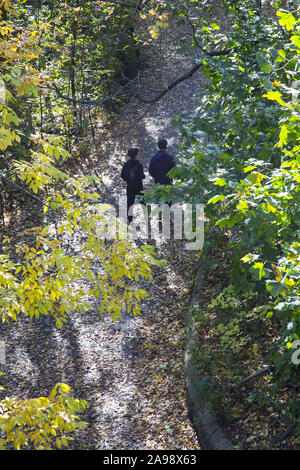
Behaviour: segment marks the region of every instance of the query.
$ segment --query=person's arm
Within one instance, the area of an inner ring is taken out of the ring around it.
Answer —
[[[143,165],[144,164],[140,163],[140,175],[142,179],[145,179],[144,168],[143,170]]]
[[[121,174],[121,178],[126,182],[127,182],[127,175],[126,162],[123,166]]]
[[[149,166],[149,173],[152,177],[153,175],[153,162],[151,158]]]
[[[169,172],[174,166],[175,168],[176,164],[173,156],[171,156],[170,165],[170,167]]]
[[[149,170],[149,174],[155,179],[157,175],[157,165],[155,159],[151,159],[150,161]]]
[[[169,173],[176,165],[173,157],[170,154],[170,160],[169,160],[167,168],[168,168],[166,173],[166,177],[172,182],[172,178],[169,176],[168,175]]]
[[[167,166],[166,170],[167,168],[166,174],[168,174],[171,169],[176,166],[174,159],[170,154],[169,158],[170,156],[168,163],[167,161]]]

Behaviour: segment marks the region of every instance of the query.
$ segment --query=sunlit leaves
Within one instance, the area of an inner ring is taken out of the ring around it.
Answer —
[[[13,264],[3,261],[3,274],[0,280],[0,288],[3,293],[0,302],[2,320],[15,319],[21,314],[37,318],[41,315],[51,315],[59,328],[68,319],[72,311],[79,310],[84,312],[91,306],[87,296],[95,295],[100,301],[99,311],[109,313],[114,320],[121,317],[124,309],[132,311],[134,315],[140,314],[140,302],[147,295],[146,291],[137,288],[136,283],[140,278],[151,279],[151,264],[158,263],[153,252],[138,249],[130,242],[117,235],[121,233],[120,222],[112,215],[109,220],[110,228],[114,225],[117,230],[111,242],[107,241],[100,230],[105,208],[101,203],[90,205],[86,202],[99,200],[99,194],[89,191],[89,185],[98,179],[94,177],[71,177],[57,168],[56,162],[69,157],[68,153],[59,145],[59,141],[50,143],[42,141],[43,152],[33,152],[31,161],[15,162],[16,175],[36,194],[50,187],[53,194],[45,200],[44,213],[55,211],[58,219],[57,238],[50,234],[50,228],[44,227],[35,229],[36,247],[25,245],[17,246],[16,251],[22,258],[22,263]],[[78,256],[70,256],[63,246],[65,240],[76,233],[80,233],[83,240]],[[92,285],[89,291],[84,293],[81,287],[87,279]],[[100,273],[95,273],[93,263],[97,258],[101,264]],[[64,188],[61,193],[55,189],[59,182],[64,182]]]
[[[0,7],[1,5],[0,14],[0,20],[2,16],[2,9],[7,12],[12,12],[13,10],[13,0],[1,0]]]
[[[223,195],[217,195],[208,200],[207,204],[215,204],[219,201],[223,201],[225,198],[225,196]]]
[[[279,23],[280,25],[285,27],[287,30],[288,31],[292,30],[296,22],[296,18],[294,16],[291,12],[277,11],[277,14],[280,18]]]
[[[71,395],[71,391],[69,386],[65,384],[57,384],[51,392],[48,397],[41,397],[32,399],[22,400],[17,398],[13,399],[7,399],[0,401],[0,428],[5,436],[5,440],[2,440],[2,448],[5,447],[6,443],[11,444],[18,450],[28,448],[33,448],[37,450],[50,450],[54,448],[68,447],[68,442],[73,439],[72,434],[78,429],[82,429],[87,424],[79,419],[79,414],[83,412],[87,405],[87,401],[76,399]]]
[[[278,91],[271,91],[264,95],[262,95],[270,100],[276,101],[281,105],[286,107],[290,107],[289,106],[285,101],[281,98],[283,94]]]

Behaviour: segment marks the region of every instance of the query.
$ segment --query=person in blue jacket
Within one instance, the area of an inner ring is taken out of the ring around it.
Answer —
[[[157,144],[159,151],[153,155],[150,160],[149,171],[150,175],[154,178],[154,182],[157,184],[168,185],[172,184],[172,180],[167,176],[166,176],[169,171],[175,166],[174,158],[167,152],[168,143],[166,139],[160,139]]]
[[[128,151],[129,160],[124,164],[121,173],[121,177],[127,184],[127,209],[128,223],[132,222],[132,216],[128,215],[129,208],[135,203],[135,196],[140,195],[143,190],[143,184],[142,180],[146,177],[145,176],[142,163],[138,160],[139,154],[139,148],[130,148]]]

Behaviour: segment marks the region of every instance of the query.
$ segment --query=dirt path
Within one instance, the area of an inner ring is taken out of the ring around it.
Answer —
[[[155,269],[153,282],[144,282],[143,286],[150,294],[142,306],[143,316],[136,318],[125,316],[122,321],[113,324],[110,318],[98,314],[96,301],[94,308],[83,316],[76,313],[62,330],[58,330],[51,319],[45,317],[33,322],[26,318],[14,325],[2,325],[0,331],[0,339],[6,342],[6,383],[7,395],[37,396],[48,394],[56,382],[64,382],[70,385],[75,396],[88,400],[89,406],[85,419],[89,422],[89,426],[75,441],[73,447],[77,449],[176,450],[186,450],[199,449],[199,444],[189,419],[185,394],[185,381],[183,369],[185,332],[184,314],[189,302],[189,291],[192,279],[192,258],[185,250],[181,241],[170,244],[157,244],[157,250],[161,257],[168,260],[165,268]],[[176,154],[177,135],[171,125],[171,119],[179,112],[192,109],[197,100],[195,94],[201,92],[201,79],[198,75],[174,89],[145,115],[138,116],[139,103],[132,103],[114,126],[110,134],[99,134],[99,158],[91,163],[96,174],[100,174],[106,186],[102,195],[105,202],[117,204],[121,192],[125,197],[125,187],[120,178],[120,172],[128,147],[137,146],[141,148],[141,159],[147,171],[150,156],[155,150],[158,137],[166,137],[169,141],[171,151]],[[159,71],[153,64],[159,63],[160,49],[156,47],[148,51],[152,66],[143,73],[142,80],[160,89],[164,83],[174,78],[187,64],[186,59],[173,55],[170,42],[168,60]],[[146,189],[153,183],[147,172]]]
[[[109,376],[106,391],[101,390],[99,407],[95,410],[94,421],[95,430],[101,438],[103,449],[199,449],[199,444],[188,417],[185,393],[185,380],[183,370],[185,331],[184,315],[190,299],[189,291],[192,279],[192,255],[187,253],[182,242],[167,244],[155,243],[160,256],[168,261],[165,268],[154,270],[153,282],[142,284],[150,295],[143,304],[143,315],[139,318],[125,316],[124,320],[113,325],[105,320],[100,328],[104,343],[106,338],[106,347],[102,354],[102,375],[105,371]],[[146,174],[145,189],[150,188],[153,183],[148,171],[150,156],[157,150],[156,143],[159,137],[166,137],[169,143],[169,150],[176,156],[176,147],[179,142],[178,135],[171,122],[176,115],[183,111],[192,111],[198,100],[197,96],[202,90],[202,79],[199,75],[175,88],[162,100],[146,112],[138,101],[130,103],[126,111],[113,127],[110,134],[99,140],[99,144],[102,148],[102,154],[97,164],[97,171],[105,183],[105,201],[117,205],[120,197],[125,198],[125,186],[120,177],[121,166],[126,159],[127,148],[138,145]],[[171,81],[188,67],[186,59],[172,54],[171,49],[167,52],[165,38],[160,39],[166,48],[155,47],[148,52],[150,66],[142,76],[144,90],[151,82],[151,87],[159,89]],[[160,71],[152,66],[156,63],[163,63],[161,55],[168,56],[168,61]],[[88,334],[95,334],[94,325]],[[105,323],[106,334],[102,334]],[[110,142],[108,147],[102,142]],[[163,73],[164,83],[160,80]]]

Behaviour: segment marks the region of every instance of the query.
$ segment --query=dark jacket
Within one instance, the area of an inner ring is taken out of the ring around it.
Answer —
[[[142,181],[145,177],[142,163],[135,159],[129,159],[123,166],[121,174],[122,179],[126,182],[129,190],[133,192],[138,193],[143,190],[143,185]]]
[[[175,166],[174,158],[171,155],[164,151],[159,151],[154,155],[150,159],[149,171],[150,175],[154,178],[155,183],[164,184],[162,185],[172,184],[172,180],[165,175]]]

